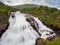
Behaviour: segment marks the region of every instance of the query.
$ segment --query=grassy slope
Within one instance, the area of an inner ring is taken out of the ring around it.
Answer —
[[[60,37],[55,38],[53,41],[50,41],[46,40],[46,45],[60,45]]]
[[[45,45],[43,44],[48,45],[60,45],[60,37],[55,38],[53,41],[44,40],[42,39],[38,40],[37,45]],[[42,42],[43,42],[43,43],[42,44]]]

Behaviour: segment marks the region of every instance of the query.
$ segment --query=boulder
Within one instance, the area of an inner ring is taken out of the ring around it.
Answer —
[[[52,36],[48,37],[47,36],[47,40],[51,41],[55,38]]]
[[[39,38],[36,39],[36,44],[34,45],[46,45],[45,41],[43,40],[45,39]]]
[[[51,36],[53,34],[55,33],[52,31],[50,31]]]
[[[29,22],[31,26],[35,26],[36,21],[35,21],[33,17],[29,15],[30,16],[26,16],[27,23],[28,22]]]
[[[3,34],[7,29],[9,25],[10,24],[1,24],[0,29],[0,39]]]
[[[26,17],[27,23],[28,21],[33,28],[39,35],[40,36],[42,35],[39,33],[39,29],[37,28],[39,28],[38,24],[35,20],[31,15],[26,15]]]

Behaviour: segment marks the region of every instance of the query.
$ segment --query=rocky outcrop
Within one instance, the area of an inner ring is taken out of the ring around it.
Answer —
[[[7,29],[9,25],[10,24],[2,24],[0,27],[0,39],[3,34]]]
[[[36,41],[35,45],[46,45],[45,41],[43,40],[45,39],[37,38]]]
[[[56,34],[56,36],[60,37],[60,28],[59,28],[56,26],[44,24],[46,23],[44,21],[43,24],[52,29]]]
[[[54,41],[52,40],[56,37],[55,36],[51,36],[47,38],[47,40],[52,41]]]
[[[8,22],[8,17],[5,15],[0,13],[0,38],[4,32],[5,32],[8,27],[9,23]]]
[[[30,15],[26,15],[26,17],[27,23],[28,21],[33,28],[39,35],[40,36],[42,35],[40,34],[38,29],[39,27],[37,23],[34,18]]]

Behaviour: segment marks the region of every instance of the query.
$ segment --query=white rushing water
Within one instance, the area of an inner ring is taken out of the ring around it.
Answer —
[[[55,35],[55,33],[51,35],[50,35],[50,31],[52,31],[53,33],[53,31],[45,26],[38,18],[34,17],[33,17],[38,24],[39,28],[38,30],[40,34],[41,32],[41,36],[39,36],[37,32],[33,29],[29,22],[26,21],[26,17],[24,16],[27,15],[19,12],[20,11],[15,11],[17,12],[14,12],[15,17],[13,19],[10,14],[9,22],[10,24],[8,28],[4,34],[2,36],[0,40],[0,45],[35,45],[35,41],[37,38],[41,38],[46,39],[47,37]],[[45,35],[48,34],[49,34],[49,35]],[[12,13],[13,13],[13,12],[12,11]]]

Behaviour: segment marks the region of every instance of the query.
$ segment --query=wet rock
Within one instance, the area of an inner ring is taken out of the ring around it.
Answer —
[[[0,27],[0,39],[3,34],[7,29],[9,25],[10,24],[2,24]]]
[[[36,44],[34,45],[46,45],[45,41],[43,40],[45,39],[37,38],[36,40]]]
[[[56,36],[60,37],[60,28],[51,24],[51,25],[44,24],[46,23],[44,22],[42,23],[51,29],[56,33]]]
[[[50,34],[45,34],[48,35]]]
[[[15,16],[15,11],[13,12],[8,12],[8,15],[11,15],[12,18],[16,17]]]
[[[35,23],[38,28],[38,25],[34,18],[31,16],[26,16],[27,23],[28,21],[32,27],[36,27],[35,26]],[[34,29],[35,29],[36,28],[34,28]]]
[[[0,14],[0,38],[4,32],[5,32],[8,27],[9,23],[8,22],[8,16],[1,13]]]
[[[47,40],[52,41],[54,39],[53,36],[49,36],[51,37],[47,37]]]
[[[11,17],[14,18],[15,16],[15,12],[19,10],[14,9],[14,10],[9,11],[8,14],[9,15],[13,16]]]
[[[11,12],[11,17],[14,18],[15,16],[15,12]]]
[[[48,39],[46,40],[53,41],[51,40],[55,39],[56,35],[53,31],[51,32],[49,33],[51,34],[46,34],[50,36],[46,38]]]
[[[56,37],[56,35],[53,35],[53,39],[57,38]]]
[[[54,32],[50,32],[51,35],[55,33]]]
[[[28,15],[26,15],[26,17],[27,23],[28,21],[33,28],[39,35],[40,36],[42,35],[40,34],[38,28],[39,30],[39,28],[38,24],[32,16]]]

